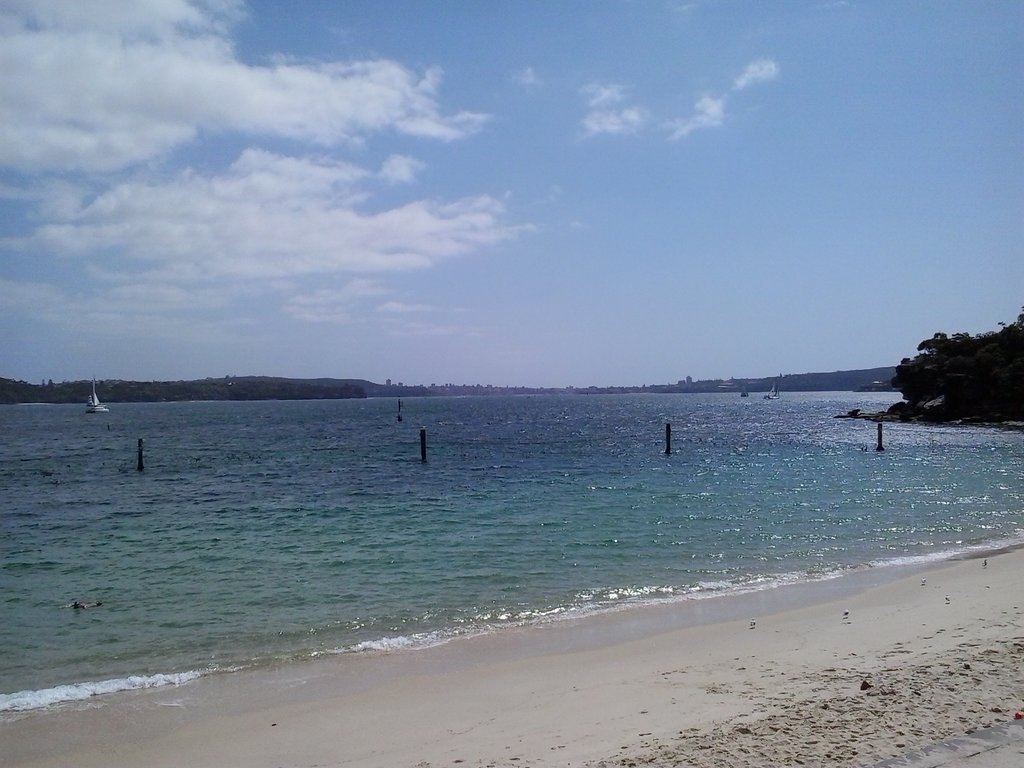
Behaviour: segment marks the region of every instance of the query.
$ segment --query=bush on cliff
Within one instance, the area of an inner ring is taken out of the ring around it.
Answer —
[[[905,413],[931,420],[971,419],[989,421],[1024,420],[1024,307],[1014,324],[1002,325],[1001,330],[973,336],[965,333],[948,334],[938,333],[920,343],[917,355],[912,359],[906,357],[896,369],[893,386],[901,391],[907,403]]]

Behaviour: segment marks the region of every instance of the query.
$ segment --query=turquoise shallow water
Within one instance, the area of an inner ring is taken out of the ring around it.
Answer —
[[[891,394],[786,394],[776,402],[733,395],[565,396],[405,400],[401,424],[391,400],[301,402],[112,404],[110,414],[85,415],[83,406],[13,406],[0,409],[0,523],[4,542],[0,575],[0,713],[112,690],[180,681],[201,673],[340,652],[431,644],[455,635],[557,618],[639,601],[687,599],[824,577],[869,564],[880,566],[1018,542],[1024,537],[1024,443],[1022,433],[983,428],[886,425],[886,452],[875,452],[875,424],[832,418],[854,407],[881,408],[895,400]],[[145,438],[146,471],[136,472],[136,440]],[[428,463],[419,462],[419,427],[428,431]],[[664,456],[664,423],[673,426],[673,454]],[[74,599],[104,603],[87,611],[63,607]]]

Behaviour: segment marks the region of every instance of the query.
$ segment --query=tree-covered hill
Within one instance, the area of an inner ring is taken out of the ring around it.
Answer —
[[[108,380],[97,383],[99,397],[105,402],[139,402],[233,400],[292,400],[362,398],[367,396],[367,386],[374,386],[368,382],[328,379],[307,380],[253,376],[183,381],[148,382]],[[0,403],[84,403],[91,390],[91,382],[85,381],[37,384],[0,378]]]
[[[905,358],[896,369],[893,385],[902,392],[905,400],[902,410],[904,416],[936,421],[967,420],[999,422],[1024,420],[1024,307],[1014,324],[1002,325],[1001,330],[977,335],[936,333],[932,338],[922,341],[914,358]]]

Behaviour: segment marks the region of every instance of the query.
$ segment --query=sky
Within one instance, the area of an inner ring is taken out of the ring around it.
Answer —
[[[0,377],[31,381],[88,379],[169,380],[254,375],[544,387],[637,385],[896,365],[936,331],[980,333],[1016,319],[1024,302],[1024,4],[1017,0],[958,2],[950,0],[513,0],[475,1],[4,0],[0,5]]]

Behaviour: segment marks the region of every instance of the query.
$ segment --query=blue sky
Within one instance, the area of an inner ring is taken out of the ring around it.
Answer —
[[[0,376],[36,381],[88,378],[175,379],[247,374],[537,386],[654,384],[685,378],[745,377],[895,364],[935,331],[985,332],[1016,318],[1024,299],[1024,8],[1021,2],[641,0],[285,2],[226,0],[6,0],[0,8]]]

